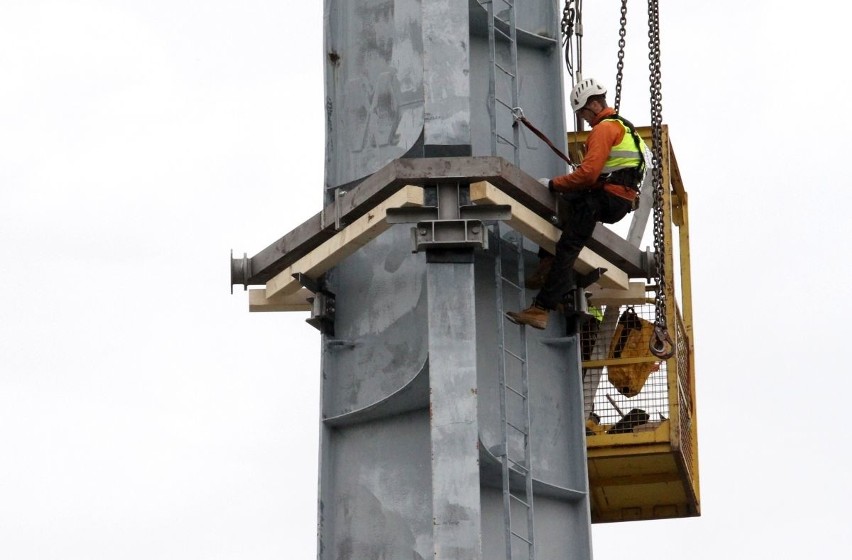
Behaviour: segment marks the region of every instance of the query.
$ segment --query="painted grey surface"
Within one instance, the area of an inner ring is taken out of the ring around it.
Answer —
[[[423,43],[423,22],[420,0],[325,0],[326,152],[326,184],[333,187],[363,178],[392,160],[401,157],[413,147],[422,134],[424,118]]]
[[[413,380],[424,367],[427,359],[425,255],[411,253],[410,227],[397,225],[346,260],[345,266],[337,267],[328,278],[331,289],[336,295],[336,343],[326,340],[324,355],[323,418],[334,418],[373,406],[399,391]]]
[[[408,227],[395,226],[344,262],[328,279],[338,301],[337,338],[324,338],[322,410],[320,559],[354,560],[369,552],[397,559],[400,548],[415,543],[410,553],[432,554],[434,522],[433,500],[440,500],[446,516],[463,514],[470,523],[471,499],[479,493],[499,492],[500,465],[488,451],[500,441],[494,277],[495,239],[489,240],[492,250],[477,252],[473,269],[473,289],[466,288],[463,275],[434,275],[432,291],[454,303],[440,311],[429,312],[428,267],[452,266],[426,263],[423,254],[411,254]],[[537,545],[541,551],[561,549],[570,533],[572,557],[583,558],[590,552],[589,519],[582,394],[575,337],[564,338],[565,321],[555,314],[546,332],[528,330],[530,369],[531,421]],[[479,510],[481,531],[468,524],[467,538],[482,539],[483,557],[490,558],[488,551],[503,546],[502,532],[487,527],[488,520],[502,517],[502,500],[489,500],[482,493]],[[442,498],[432,493],[432,479],[438,471],[438,480],[464,499],[465,507],[452,507],[448,489]],[[475,326],[453,331],[449,322],[475,309]],[[446,412],[450,419],[435,435],[429,412],[431,384],[433,416]],[[434,344],[458,344],[462,348],[428,351],[432,331]],[[475,350],[473,377],[463,349],[472,345]],[[387,539],[385,533],[391,525],[404,533],[405,539]],[[435,377],[433,361],[442,361],[443,382]],[[446,433],[447,426],[463,428],[463,438]],[[409,481],[410,489],[395,482],[386,487],[381,483],[401,478]],[[515,269],[515,263],[504,262],[504,270]],[[387,469],[406,471],[391,476]],[[422,497],[413,504],[411,492]],[[435,408],[435,389],[441,393]],[[473,342],[458,335],[475,336]]]
[[[325,0],[326,161],[326,187],[331,188],[358,182],[396,158],[438,155],[490,155],[490,119],[487,108],[489,59],[485,24],[486,10],[473,0],[421,0]],[[558,47],[559,11],[554,0],[538,0],[517,3],[520,103],[528,118],[560,147],[565,145],[565,123],[562,87],[562,54]],[[539,178],[565,173],[565,166],[541,141],[524,129],[522,133],[521,169]]]
[[[422,410],[391,417],[378,421],[330,430],[330,446],[334,450],[327,479],[323,481],[329,497],[323,504],[323,515],[333,520],[328,533],[322,536],[321,558],[362,560],[380,558],[421,559],[430,558],[432,553],[431,493],[428,412]]]
[[[554,559],[565,560],[587,560],[591,558],[589,550],[589,526],[582,522],[584,505],[580,504],[536,496],[535,509],[535,526],[536,558],[548,560]],[[495,488],[485,488],[482,492],[483,526],[483,557],[492,560],[503,560],[507,558],[504,542],[502,538],[503,528],[502,492]],[[521,546],[517,546],[514,550],[515,558],[527,558]],[[513,510],[513,515],[524,515],[523,509],[516,504]]]
[[[489,449],[500,441],[493,250],[476,252],[474,265],[426,263],[425,254],[412,254],[410,226],[396,225],[341,263],[325,277],[336,298],[335,338],[323,336],[320,464],[319,559],[324,560],[455,558],[505,558],[499,462]],[[424,157],[427,145],[452,151],[465,142],[474,156],[490,154],[487,102],[487,40],[481,29],[485,10],[474,0],[325,0],[326,28],[327,188],[357,182],[398,157]],[[582,393],[576,339],[563,337],[565,322],[554,314],[547,332],[528,330],[530,394],[536,535],[539,558],[591,559]],[[518,5],[521,102],[527,116],[560,145],[565,137],[561,82],[561,53],[552,46],[558,30],[558,10],[554,0],[527,1]],[[525,131],[520,167],[537,178],[564,173],[564,166],[545,146]]]
[[[562,54],[554,39],[559,33],[555,2],[517,2],[519,104],[527,118],[559,147],[564,150],[566,141],[562,78]],[[491,155],[490,140],[490,115],[488,111],[489,57],[485,10],[475,0],[471,0],[471,109],[472,155]],[[543,142],[525,128],[521,127],[520,168],[536,177],[550,177],[565,173],[567,167]],[[512,162],[512,147],[507,145],[498,146],[498,155]],[[508,82],[498,82],[498,98],[509,99]],[[508,52],[497,50],[497,60],[502,66],[509,67]],[[497,127],[504,136],[512,137],[504,122]],[[546,9],[549,4],[553,9]]]
[[[585,433],[576,433],[577,407],[582,408],[582,401],[576,397],[579,380],[575,365],[576,337],[565,338],[566,324],[561,315],[552,312],[547,331],[527,328],[531,418],[533,475],[535,479],[560,487],[576,489],[585,489],[585,477],[574,468],[566,468],[579,446],[585,449]],[[489,450],[501,442],[498,375],[498,338],[495,299],[494,264],[496,240],[492,238],[489,243],[493,250],[479,254],[477,261],[477,333],[479,390],[482,403],[480,407],[480,427],[483,443]],[[518,329],[507,328],[507,347],[517,349]],[[517,263],[505,258],[503,268],[504,272],[517,270]],[[516,366],[507,370],[507,378],[517,378],[520,368],[510,360]],[[514,403],[514,409],[509,410],[510,416],[522,413],[519,401],[508,401]],[[505,301],[506,309],[519,309],[521,302]],[[528,305],[535,293],[528,291],[523,305]],[[530,254],[527,270],[532,270],[535,262]]]
[[[479,476],[479,451],[477,409],[476,331],[473,263],[428,263],[427,267],[429,352],[430,360],[430,391],[433,548],[435,560],[477,560],[481,558],[481,522]]]
[[[423,28],[423,63],[424,115],[424,145],[425,155],[451,155],[447,152],[433,151],[439,147],[470,146],[470,72],[468,11],[464,3],[457,0],[422,0]],[[470,155],[469,149],[465,152],[457,155]]]

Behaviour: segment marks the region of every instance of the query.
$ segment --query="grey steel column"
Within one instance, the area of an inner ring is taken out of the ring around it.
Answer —
[[[481,513],[478,450],[477,385],[476,370],[476,341],[473,263],[430,262],[427,267],[429,381],[430,386],[433,540],[435,560],[481,560]]]
[[[498,351],[492,255],[478,249],[469,263],[456,260],[458,248],[478,245],[476,220],[456,185],[434,185],[431,180],[427,186],[439,186],[440,215],[428,217],[427,237],[413,236],[419,253],[411,253],[411,228],[396,225],[327,272],[325,282],[336,297],[334,333],[323,340],[320,538],[320,560],[404,559],[408,560],[505,558],[499,462],[488,451],[500,442],[496,360]],[[325,203],[363,183],[392,161],[460,155],[490,156],[488,19],[485,5],[459,0],[324,0],[326,144]],[[532,425],[531,460],[536,487],[536,545],[539,558],[587,559],[573,550],[588,550],[588,505],[583,424],[564,413],[582,408],[577,360],[561,345],[540,342],[560,336],[561,319],[553,316],[549,332],[532,335],[536,350],[529,355]],[[527,116],[553,139],[565,139],[558,5],[554,0],[526,0],[516,5],[519,100]],[[522,170],[536,178],[563,174],[565,165],[535,138],[521,131]],[[453,251],[443,263],[424,256],[449,248]]]
[[[423,74],[424,96],[424,148],[426,156],[471,155],[470,120],[471,116],[470,97],[469,8],[468,3],[455,0],[431,0],[422,4],[423,16]]]

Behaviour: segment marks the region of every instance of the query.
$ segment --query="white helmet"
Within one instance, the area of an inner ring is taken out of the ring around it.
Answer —
[[[575,85],[570,94],[570,101],[572,108],[575,113],[583,108],[588,101],[589,97],[596,95],[603,95],[607,92],[606,88],[594,79],[585,79]]]

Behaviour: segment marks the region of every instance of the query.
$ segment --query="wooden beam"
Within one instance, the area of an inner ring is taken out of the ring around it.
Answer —
[[[306,300],[313,295],[308,289],[302,288],[296,292],[288,295],[280,296],[270,299],[266,298],[266,289],[249,289],[249,312],[278,312],[301,311],[310,311],[312,305]]]
[[[292,275],[296,273],[301,273],[312,279],[316,280],[323,274],[334,266],[385,231],[390,227],[385,218],[387,209],[401,207],[423,205],[423,188],[409,185],[404,187],[348,225],[322,244],[267,281],[265,295],[267,300],[273,300],[277,297],[291,295],[301,288]]]
[[[592,237],[588,242],[588,247],[603,258],[614,264],[620,269],[625,271],[630,278],[647,278],[647,273],[644,266],[645,258],[641,250],[599,222],[595,228]]]
[[[532,241],[551,253],[555,253],[555,245],[561,234],[561,230],[529,209],[519,202],[487,181],[472,183],[470,188],[471,200],[475,202],[510,205],[512,209],[512,218],[508,221],[508,225]],[[598,282],[604,288],[627,290],[629,286],[628,274],[585,247],[579,255],[574,267],[580,274],[587,274],[597,268],[603,268],[608,269]]]
[[[589,296],[590,304],[597,306],[624,305],[639,305],[655,301],[646,294],[644,282],[630,282],[627,290],[603,288],[599,286],[592,286],[587,289]]]

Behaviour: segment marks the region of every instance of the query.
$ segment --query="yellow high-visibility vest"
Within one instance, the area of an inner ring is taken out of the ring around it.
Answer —
[[[643,161],[643,157],[640,150],[644,150],[646,146],[644,142],[638,134],[634,137],[630,130],[621,119],[614,116],[603,119],[617,122],[624,130],[624,135],[620,143],[612,148],[601,172],[602,175],[614,172],[622,169],[640,167]]]

